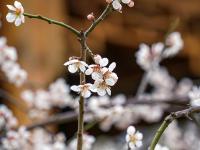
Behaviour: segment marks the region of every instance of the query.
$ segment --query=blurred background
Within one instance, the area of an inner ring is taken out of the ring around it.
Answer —
[[[166,60],[161,63],[169,69],[170,74],[174,76],[178,80],[184,77],[190,77],[197,85],[200,74],[200,8],[200,0],[134,0],[135,4],[134,8],[123,7],[123,13],[114,12],[99,25],[89,37],[88,44],[94,53],[100,54],[109,58],[109,60],[117,62],[117,66],[116,71],[119,77],[118,84],[113,89],[113,95],[123,93],[129,96],[134,96],[141,79],[143,72],[136,63],[135,58],[135,53],[138,49],[139,43],[145,43],[150,44],[164,40],[166,34],[172,25],[177,24],[176,31],[180,32],[184,41],[184,48],[178,56]],[[45,22],[26,18],[26,23],[17,28],[13,24],[9,24],[5,19],[7,11],[6,4],[13,4],[13,0],[0,0],[0,7],[2,26],[0,30],[0,35],[8,38],[8,45],[15,46],[18,51],[20,63],[23,67],[28,72],[29,84],[32,88],[45,88],[53,81],[59,77],[64,77],[69,84],[74,84],[77,78],[68,74],[67,70],[63,65],[66,60],[71,56],[77,56],[80,52],[80,46],[75,36],[63,28],[53,25],[49,25]],[[106,6],[105,0],[42,0],[21,0],[26,13],[39,14],[58,20],[65,22],[73,26],[78,29],[86,29],[91,23],[85,18],[89,13],[93,12],[97,18]],[[15,96],[20,92],[5,82],[2,77],[0,85],[3,88],[9,89]],[[22,123],[28,123],[29,121],[25,114],[11,106]]]

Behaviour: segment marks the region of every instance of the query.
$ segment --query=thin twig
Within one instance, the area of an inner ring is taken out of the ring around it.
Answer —
[[[92,50],[89,48],[87,44],[86,43],[86,48],[87,52],[92,59],[93,59],[94,62],[95,60],[94,61],[95,54],[93,54]]]
[[[171,114],[167,116],[160,127],[157,131],[152,141],[150,146],[150,150],[154,150],[156,145],[159,141],[159,140],[166,129],[173,120],[184,117],[191,119],[190,115],[191,116],[194,113],[200,113],[200,106],[196,107],[193,107],[183,110],[171,113]]]
[[[80,35],[80,31],[77,30],[71,26],[62,22],[57,21],[40,15],[35,15],[27,13],[24,13],[24,17],[25,16],[29,18],[33,18],[43,20],[49,23],[49,24],[53,24],[66,28],[77,36],[79,37]]]
[[[148,77],[147,79],[148,75],[148,72],[145,72],[142,78],[141,82],[137,91],[136,96],[137,98],[144,93],[146,88],[148,84]]]
[[[90,27],[86,30],[85,34],[86,38],[95,28],[100,22],[104,20],[107,15],[112,11],[112,7],[109,3],[103,12],[99,17],[99,18],[94,21]]]
[[[82,150],[83,144],[83,140],[84,124],[84,97],[80,95],[79,106],[78,124],[77,139],[77,150]],[[85,62],[86,62],[87,52],[86,44],[86,40],[85,33],[83,32],[81,32],[80,42],[81,46],[81,60]],[[85,79],[85,75],[82,71],[80,74],[80,85],[84,85],[86,80]]]

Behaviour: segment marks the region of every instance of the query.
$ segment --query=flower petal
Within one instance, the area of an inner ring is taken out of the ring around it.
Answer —
[[[107,85],[112,86],[116,83],[114,79],[113,78],[109,78],[105,80],[105,81]]]
[[[14,5],[17,9],[19,9],[23,8],[21,3],[17,1],[16,2],[15,0]]]
[[[103,76],[102,74],[97,72],[93,72],[92,75],[92,79],[95,80],[100,80],[104,77]]]
[[[16,8],[14,6],[10,5],[6,5],[8,9],[12,11],[16,11]]]
[[[10,23],[14,22],[16,18],[16,15],[13,13],[8,13],[6,17],[6,20]]]
[[[99,63],[101,67],[103,67],[107,65],[109,61],[107,58],[102,58],[104,59],[100,59]]]
[[[136,135],[135,135],[138,140],[142,140],[143,138],[143,134],[139,132],[137,132]]]
[[[68,69],[70,73],[74,73],[77,72],[78,69],[76,65],[74,64],[71,65],[70,66],[69,64]]]
[[[135,147],[139,147],[138,148],[142,146],[142,141],[136,141],[135,145],[137,146]]]
[[[91,75],[93,71],[93,69],[92,68],[88,68],[85,72],[86,75]]]
[[[107,92],[109,96],[111,96],[111,92],[110,88],[106,88],[106,92]]]
[[[116,63],[114,62],[110,64],[108,69],[110,69],[108,70],[112,72],[115,68],[116,66]]]
[[[115,10],[119,10],[119,12],[122,8],[122,6],[118,0],[114,0],[112,4],[112,5]]]
[[[130,148],[134,150],[136,148],[134,143],[130,142],[129,145]]]
[[[81,90],[80,86],[73,85],[73,87],[72,85],[70,89],[75,92],[80,92]]]
[[[127,133],[130,135],[134,135],[136,130],[134,126],[129,126],[127,129]]]
[[[122,3],[127,4],[128,4],[132,1],[130,0],[122,0]]]
[[[22,23],[25,23],[25,19],[24,15],[22,15],[20,16]]]
[[[19,17],[17,17],[15,21],[15,25],[18,26],[20,26],[22,22],[21,18]]]
[[[98,88],[97,91],[98,95],[102,96],[106,95],[106,93],[105,89]]]
[[[80,64],[79,68],[81,72],[83,72],[84,73],[86,69],[84,65]]]
[[[91,92],[88,90],[86,91],[85,91],[81,93],[84,98],[87,98],[91,96]]]

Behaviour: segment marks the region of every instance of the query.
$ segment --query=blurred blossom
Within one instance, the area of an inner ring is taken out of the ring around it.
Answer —
[[[193,81],[192,83],[191,79],[187,78],[183,78],[178,84],[178,85],[175,92],[176,92],[176,95],[182,97],[188,97],[188,94],[191,90],[193,86]]]
[[[18,122],[17,120],[13,115],[12,111],[7,108],[8,107],[4,105],[0,105],[0,130],[7,129],[7,130],[13,128],[17,126]]]
[[[184,45],[183,41],[181,37],[181,34],[178,32],[174,32],[170,34],[169,34],[166,40],[166,44],[168,47],[164,50],[163,55],[164,58],[171,57],[175,55],[182,49]]]
[[[96,137],[87,134],[83,134],[83,148],[81,149],[86,150],[92,150],[92,147],[96,139],[94,138]],[[77,139],[72,140],[69,144],[68,149],[71,150],[76,150],[77,146]]]
[[[194,86],[191,91],[190,91],[188,95],[190,99],[190,102],[191,106],[200,106],[200,87]]]
[[[186,143],[183,139],[183,135],[178,125],[177,121],[173,121],[165,131],[163,135],[164,139],[163,140],[166,145],[168,145],[169,148],[173,150],[180,150],[189,149],[186,144]]]
[[[163,50],[164,46],[163,43],[155,43],[157,44],[153,44],[152,47],[147,46],[149,45],[144,44],[140,44],[138,52],[136,54],[136,60],[138,64],[142,69],[147,70],[151,69],[153,67],[159,66],[158,65],[161,60],[161,54]]]
[[[21,93],[21,97],[27,104],[30,109],[31,107],[30,113],[28,113],[32,116],[46,116],[48,113],[44,111],[46,111],[50,110],[53,107],[59,107],[61,108],[69,106],[70,107],[74,107],[74,101],[71,96],[70,93],[69,87],[65,82],[65,80],[60,78],[61,79],[58,79],[53,83],[49,86],[48,90],[39,89],[35,91],[29,90],[25,90]],[[37,115],[40,113],[44,115]]]
[[[179,32],[174,32],[170,34],[169,35],[166,40],[166,43],[161,43],[161,42],[153,44],[150,48],[147,44],[140,44],[138,52],[136,54],[136,61],[140,67],[146,71],[159,66],[160,61],[165,58],[171,57],[177,54],[183,47],[183,41]]]
[[[25,127],[21,127],[17,130],[19,131],[10,130],[6,133],[6,137],[3,138],[2,141],[3,148],[7,150],[13,150],[26,149],[28,146],[28,140],[30,136],[30,133],[27,131],[26,131]]]
[[[8,81],[14,84],[19,87],[20,86],[27,80],[27,72],[23,69],[21,67],[17,62],[18,57],[17,54],[16,49],[14,47],[10,47],[6,45],[6,38],[4,37],[0,37],[0,63],[1,69],[5,74],[8,79]]]
[[[166,91],[170,91],[174,89],[172,88],[174,88],[176,84],[176,80],[172,77],[169,74],[167,70],[168,69],[166,69],[163,67],[157,67],[157,68],[150,70],[148,74],[148,79],[149,83],[155,87],[155,88],[160,90],[162,89]]]

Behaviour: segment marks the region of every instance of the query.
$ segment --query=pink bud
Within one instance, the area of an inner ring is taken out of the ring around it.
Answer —
[[[105,1],[109,4],[112,3],[113,0],[107,0]]]
[[[130,7],[133,7],[134,6],[134,2],[133,1],[129,1],[131,2],[127,5]]]
[[[90,21],[94,21],[95,19],[94,13],[93,12],[91,13],[88,15],[87,14],[87,19]]]

